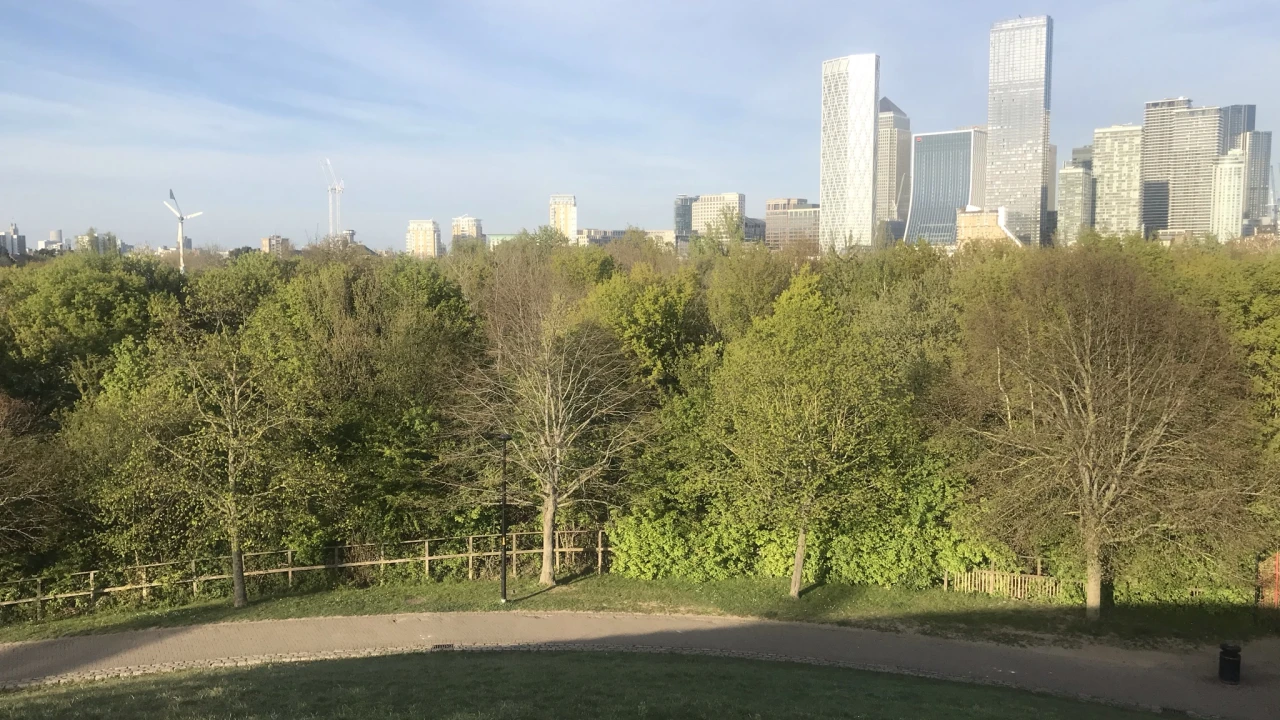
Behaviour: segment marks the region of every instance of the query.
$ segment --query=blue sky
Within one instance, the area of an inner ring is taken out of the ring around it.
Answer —
[[[401,247],[409,219],[435,217],[448,233],[449,218],[466,213],[482,218],[487,232],[511,232],[547,222],[547,195],[562,191],[577,194],[580,226],[671,228],[671,198],[678,193],[746,192],[749,214],[761,215],[767,197],[817,195],[820,63],[827,58],[867,51],[882,55],[881,91],[905,110],[918,133],[986,122],[987,30],[996,19],[1048,13],[1055,18],[1052,137],[1063,158],[1100,126],[1140,121],[1143,101],[1185,94],[1199,105],[1257,103],[1259,129],[1280,129],[1280,3],[1275,0],[1144,0],[847,2],[724,0],[468,0],[464,1],[268,0],[0,0],[6,50],[0,57],[0,221],[17,222],[31,243],[57,227],[69,235],[95,224],[134,244],[173,244],[174,224],[161,203],[172,186],[186,210],[206,213],[187,226],[196,243],[235,247],[276,232],[300,241],[326,224],[326,183],[319,162],[328,156],[345,182],[343,222],[373,247]]]

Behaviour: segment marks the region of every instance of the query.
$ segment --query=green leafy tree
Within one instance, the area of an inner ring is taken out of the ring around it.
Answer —
[[[735,495],[748,514],[794,530],[796,539],[790,595],[799,597],[806,558],[806,539],[817,524],[873,503],[878,478],[890,472],[910,431],[905,394],[879,341],[850,327],[818,291],[818,277],[807,272],[799,274],[776,301],[773,314],[757,320],[748,334],[727,346],[723,363],[713,378],[712,421],[716,440],[728,455],[731,471],[726,494]]]

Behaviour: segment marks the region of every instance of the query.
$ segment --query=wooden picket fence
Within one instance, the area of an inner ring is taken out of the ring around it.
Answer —
[[[367,569],[382,572],[390,566],[420,564],[423,579],[441,574],[444,563],[459,573],[465,567],[467,579],[474,580],[485,565],[493,575],[501,550],[501,534],[490,534],[414,540],[388,544],[353,544],[321,548],[319,563],[294,564],[300,553],[291,549],[245,553],[245,578],[283,575],[291,588],[296,574],[344,569]],[[139,564],[110,571],[92,570],[57,578],[40,577],[0,583],[0,609],[32,604],[39,619],[47,603],[57,601],[85,602],[91,608],[101,598],[134,594],[146,601],[154,589],[190,587],[192,595],[199,595],[205,584],[230,580],[230,555],[186,561]],[[583,554],[594,553],[594,568],[597,574],[605,569],[606,536],[603,530],[568,529],[555,532],[554,562],[557,572],[565,564],[580,565]],[[542,554],[541,532],[508,533],[507,564],[514,577],[518,577],[520,556]],[[201,573],[201,567],[217,566],[220,570]]]
[[[957,592],[982,593],[1022,600],[1055,600],[1063,593],[1063,582],[1057,578],[1046,575],[1034,575],[1023,573],[1014,573],[975,569],[964,573],[944,573],[943,589]]]

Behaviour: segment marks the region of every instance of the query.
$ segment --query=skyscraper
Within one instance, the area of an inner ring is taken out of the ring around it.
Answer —
[[[875,236],[876,186],[879,102],[879,55],[862,53],[825,61],[822,66],[822,92],[820,158],[820,245],[824,251],[843,252],[852,247],[871,247]]]
[[[1093,227],[1094,207],[1094,183],[1091,169],[1084,164],[1069,163],[1058,172],[1059,179],[1058,188],[1059,194],[1058,211],[1058,237],[1061,243],[1068,245],[1073,244],[1078,238],[1081,231]]]
[[[988,207],[1006,207],[1008,226],[1021,242],[1036,244],[1049,241],[1043,234],[1053,167],[1048,163],[1052,61],[1053,20],[1048,15],[997,22],[993,25],[990,33],[986,200]]]
[[[876,217],[878,222],[906,220],[910,190],[910,171],[912,140],[910,121],[903,111],[886,97],[879,100],[877,159]]]
[[[957,211],[970,206],[982,206],[984,202],[987,142],[987,132],[978,129],[916,134],[913,142],[911,199],[904,240],[910,244],[922,238],[931,245],[954,246],[957,241]]]
[[[1191,102],[1187,97],[1150,101],[1145,104],[1141,144],[1141,206],[1143,233],[1148,236],[1169,227],[1170,182],[1175,151],[1174,138],[1174,114],[1191,106]]]
[[[1143,126],[1121,125],[1095,129],[1092,158],[1092,172],[1096,187],[1095,204],[1095,227],[1104,234],[1125,234],[1142,232],[1142,191],[1141,176],[1143,157],[1142,148]]]
[[[551,227],[557,230],[571,241],[576,241],[578,225],[576,199],[575,195],[563,194],[551,195],[549,204],[550,216],[549,223]]]
[[[1271,157],[1272,135],[1271,131],[1250,131],[1242,134],[1238,146],[1244,153],[1247,171],[1246,186],[1245,215],[1247,219],[1260,223],[1267,220],[1267,207],[1270,201],[1268,183],[1268,179]]]
[[[1225,154],[1228,150],[1240,147],[1240,138],[1243,133],[1255,131],[1256,105],[1231,105],[1220,108],[1223,116],[1224,132],[1221,153]]]
[[[1216,158],[1212,186],[1210,231],[1221,241],[1234,240],[1241,236],[1245,217],[1247,174],[1247,166],[1246,157],[1242,149],[1236,148]]]
[[[692,218],[692,206],[698,200],[698,196],[678,195],[674,202],[674,229],[677,245],[687,243],[694,230]]]
[[[1170,169],[1168,229],[1175,232],[1188,233],[1206,233],[1210,231],[1214,170],[1222,143],[1223,126],[1221,109],[1216,107],[1178,109],[1173,114],[1173,150]]]
[[[426,220],[413,220],[409,224],[406,236],[406,251],[415,257],[420,259],[435,258],[441,256],[441,234],[439,224],[433,219]]]

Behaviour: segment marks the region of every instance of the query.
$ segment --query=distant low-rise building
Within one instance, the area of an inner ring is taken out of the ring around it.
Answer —
[[[517,237],[519,234],[507,233],[498,233],[485,235],[486,246],[490,249],[494,248]]]
[[[774,251],[791,245],[818,242],[820,227],[820,212],[818,204],[808,202],[806,198],[774,198],[766,201],[765,224],[765,245]]]
[[[610,230],[591,228],[579,228],[576,240],[577,244],[581,246],[592,245],[602,245],[621,238],[626,234],[626,230]]]
[[[676,235],[674,230],[659,230],[655,231],[646,231],[646,237],[656,244],[678,250],[677,240]]]
[[[697,196],[691,207],[692,231],[698,234],[707,235],[720,230],[727,213],[739,219],[746,217],[746,204],[745,193],[722,193],[721,194]]]
[[[1002,207],[990,210],[974,206],[969,206],[956,212],[956,249],[963,248],[966,244],[975,243],[1007,242],[1017,245],[1023,244],[1009,227],[1007,210]]]

